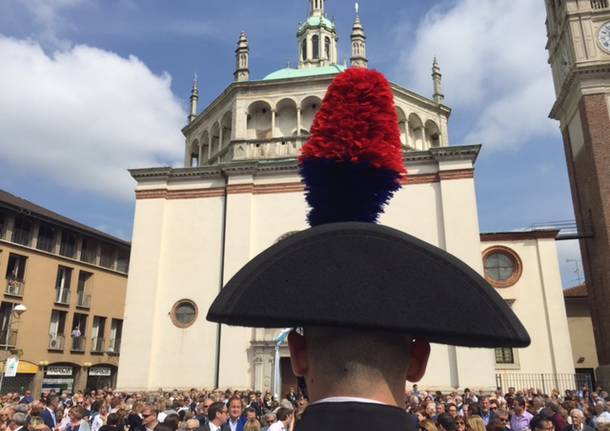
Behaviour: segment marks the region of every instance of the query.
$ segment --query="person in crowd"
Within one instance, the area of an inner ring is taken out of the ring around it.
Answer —
[[[268,431],[268,428],[277,421],[275,413],[271,412],[269,412],[264,416],[264,420],[263,422],[264,426],[261,429],[261,431]]]
[[[105,424],[106,424],[108,413],[108,409],[105,404],[102,404],[99,408],[98,412],[97,413],[94,417],[91,424],[91,431],[99,431],[101,427]]]
[[[466,431],[466,421],[463,416],[459,416],[459,415],[455,417],[456,431]]]
[[[136,430],[141,431],[157,431],[156,428],[159,424],[158,419],[157,421],[158,412],[157,408],[152,405],[145,405],[142,411],[142,421],[141,425],[136,428]]]
[[[553,423],[544,415],[540,414],[541,415],[535,415],[530,424],[531,431],[553,431],[554,429]]]
[[[260,431],[261,429],[261,425],[256,415],[256,410],[252,409],[254,408],[249,408],[247,411],[246,422],[244,426],[244,431]]]
[[[198,431],[200,428],[200,424],[199,420],[194,418],[190,418],[185,421],[184,431]]]
[[[163,421],[164,424],[169,426],[170,427],[172,431],[176,431],[179,427],[180,419],[179,415],[176,413],[169,413],[168,415],[167,413]]]
[[[480,415],[485,425],[486,426],[495,419],[495,412],[491,408],[491,400],[487,397],[484,396],[480,398]]]
[[[419,431],[438,431],[438,429],[435,423],[430,419],[423,419],[425,420],[419,422]]]
[[[127,431],[135,431],[142,423],[142,419],[140,416],[145,405],[141,402],[136,402],[132,405],[131,409],[125,418],[125,424],[127,428]]]
[[[111,413],[107,415],[107,416],[105,424],[100,427],[99,431],[123,431],[118,428],[119,422],[120,419],[118,414],[114,413]]]
[[[42,411],[41,416],[45,424],[49,429],[54,430],[58,424],[56,415],[56,411],[59,405],[59,397],[55,395],[49,395],[46,400],[46,408]]]
[[[524,397],[516,398],[513,404],[513,410],[514,412],[510,419],[510,425],[512,431],[525,431],[528,429],[533,416],[531,413],[526,410],[526,401]]]
[[[210,406],[208,410],[208,423],[203,426],[204,431],[221,431],[222,427],[227,423],[228,419],[228,410],[224,402],[220,401],[216,401]]]
[[[229,411],[229,419],[227,423],[228,426],[227,431],[242,431],[246,421],[246,417],[242,416],[243,410],[241,399],[237,396],[233,396],[229,401],[228,405]]]
[[[446,408],[447,412],[451,417],[455,419],[458,415],[458,409],[456,405],[452,402],[450,403],[448,403]]]
[[[294,424],[294,411],[290,409],[285,407],[280,407],[276,413],[277,421],[270,426],[269,425],[268,431],[292,431]]]
[[[91,431],[88,421],[86,419],[86,412],[85,408],[81,405],[76,405],[70,409],[69,414],[69,420],[65,427],[63,431]]]
[[[585,424],[585,417],[584,413],[579,409],[575,408],[570,411],[571,424],[566,425],[563,431],[594,431],[593,428]]]
[[[455,419],[448,413],[442,413],[437,416],[437,421],[436,421],[439,431],[456,431],[457,427],[456,426]]]
[[[9,423],[9,424],[8,428],[12,431],[26,431],[25,427],[27,423],[26,416],[27,415],[22,412],[18,412],[14,413]]]
[[[476,415],[472,415],[468,417],[467,424],[467,429],[470,431],[486,431],[485,423],[481,417],[482,416]]]

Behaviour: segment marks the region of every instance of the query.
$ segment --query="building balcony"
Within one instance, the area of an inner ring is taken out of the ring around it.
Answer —
[[[86,350],[85,349],[86,340],[84,336],[81,336],[77,337],[72,337],[72,341],[71,350],[73,352],[82,353]]]
[[[591,6],[591,8],[595,10],[600,9],[604,9],[608,8],[609,4],[608,0],[590,0]]]
[[[264,139],[236,140],[230,142],[230,144],[223,148],[212,156],[206,164],[215,164],[221,162],[276,159],[296,158],[299,156],[301,148],[307,140],[309,136],[291,136],[289,137],[283,137]]]
[[[49,334],[49,341],[48,350],[61,351],[65,350],[64,349],[65,343],[65,339],[64,335],[60,334]]]
[[[56,289],[56,293],[55,302],[56,304],[69,305],[70,299],[70,291],[66,289]]]
[[[114,339],[110,339],[109,347],[108,348],[107,353],[111,355],[119,355],[120,351],[120,345],[121,339],[119,338],[112,338]]]
[[[104,351],[105,339],[102,337],[93,337],[92,340],[91,352],[94,353],[103,353]]]
[[[91,304],[91,295],[79,294],[77,296],[77,307],[86,308],[90,308]]]
[[[7,278],[7,282],[5,290],[5,294],[18,297],[23,297],[24,287],[24,281],[17,278],[10,277]]]
[[[5,329],[0,331],[0,348],[6,349],[10,348],[14,348],[16,345],[17,334],[17,330],[9,330]]]

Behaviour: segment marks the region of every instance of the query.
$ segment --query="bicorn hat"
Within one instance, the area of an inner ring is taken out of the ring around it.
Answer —
[[[528,333],[507,304],[482,276],[462,261],[441,249],[398,230],[375,223],[384,206],[400,186],[400,179],[407,173],[404,165],[392,90],[382,73],[353,67],[338,75],[329,88],[312,127],[312,133],[299,159],[309,205],[308,221],[312,227],[281,240],[251,260],[226,284],[209,309],[207,320],[233,325],[274,328],[321,326],[358,328],[401,333],[436,343],[473,347],[527,347],[531,341]]]

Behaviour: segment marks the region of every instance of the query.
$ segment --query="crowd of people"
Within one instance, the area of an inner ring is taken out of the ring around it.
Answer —
[[[0,397],[0,431],[268,431],[292,431],[310,402],[291,388],[282,400],[278,400],[268,391],[210,391],[202,390],[125,393],[108,390],[95,390],[88,393],[67,393],[45,392],[36,400],[28,390],[24,394],[10,393]],[[466,388],[463,392],[446,393],[421,391],[414,385],[405,395],[405,409],[413,421],[413,429],[419,431],[610,431],[610,413],[608,409],[609,394],[599,388],[595,392],[585,389],[545,394],[535,389],[519,390],[510,387],[506,393],[498,390],[491,394],[480,391],[475,393]]]

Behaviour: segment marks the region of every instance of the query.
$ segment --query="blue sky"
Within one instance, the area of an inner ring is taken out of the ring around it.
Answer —
[[[134,183],[125,169],[180,164],[184,141],[180,131],[185,122],[193,73],[199,74],[200,109],[217,96],[232,80],[235,44],[241,30],[248,34],[251,50],[251,75],[254,80],[296,61],[296,31],[298,22],[306,18],[308,0],[180,0],[3,0],[0,4],[0,56],[4,64],[0,71],[3,88],[0,98],[0,170],[0,187],[72,218],[129,240],[132,228]],[[360,0],[360,14],[367,36],[367,51],[371,67],[381,70],[393,81],[429,97],[432,92],[430,73],[433,55],[439,57],[447,104],[454,109],[449,125],[450,144],[484,144],[475,169],[481,230],[485,232],[528,228],[531,224],[574,219],[562,144],[557,123],[546,118],[555,97],[545,47],[544,2],[529,0]],[[353,1],[327,0],[327,14],[336,20],[340,39],[339,58],[349,59],[349,35],[354,17]],[[580,259],[576,241],[558,243],[564,287],[578,283],[574,264],[566,259]]]

